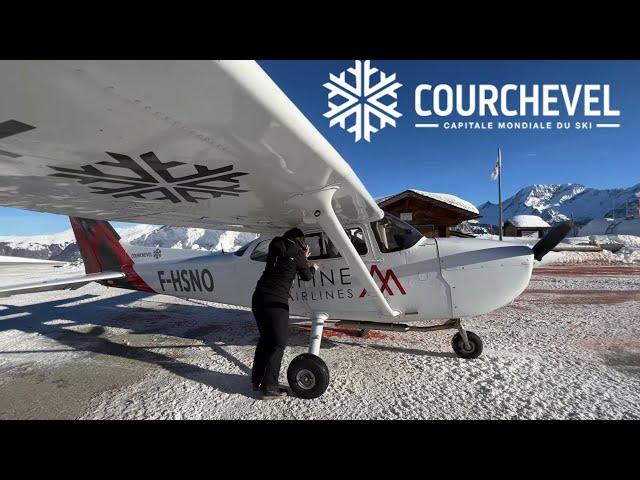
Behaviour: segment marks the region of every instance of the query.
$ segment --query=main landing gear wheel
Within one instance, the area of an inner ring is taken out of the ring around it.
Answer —
[[[287,377],[289,385],[293,393],[297,396],[304,399],[312,399],[321,396],[327,389],[329,382],[329,370],[324,361],[319,357],[309,353],[305,353],[294,358],[290,364],[287,371]]]
[[[456,333],[452,339],[452,348],[459,357],[469,359],[477,358],[482,353],[483,347],[482,341],[480,337],[471,331],[466,331],[466,333],[469,345],[465,346],[464,340],[460,332]]]

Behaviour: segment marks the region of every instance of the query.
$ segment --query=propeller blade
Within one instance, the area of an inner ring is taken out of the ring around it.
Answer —
[[[574,225],[572,221],[568,220],[555,225],[547,232],[545,236],[534,245],[532,249],[534,254],[534,258],[539,261],[550,251],[565,238],[568,233],[570,232]]]

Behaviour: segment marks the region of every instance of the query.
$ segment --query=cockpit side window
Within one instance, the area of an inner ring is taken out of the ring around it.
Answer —
[[[310,247],[311,253],[309,260],[337,258],[342,257],[337,248],[326,234],[321,233],[310,234],[306,236],[306,242]],[[347,228],[345,232],[360,255],[366,255],[368,251],[362,228]]]
[[[384,218],[376,222],[371,223],[373,232],[380,249],[382,253],[387,253],[399,251],[407,249],[415,245],[424,236],[412,226],[389,214],[385,214]]]

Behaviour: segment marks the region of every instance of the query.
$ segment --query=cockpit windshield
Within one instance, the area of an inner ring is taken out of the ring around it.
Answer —
[[[423,236],[419,231],[407,223],[390,214],[386,213],[383,219],[370,223],[381,252],[386,253],[399,251],[407,249],[415,245]]]

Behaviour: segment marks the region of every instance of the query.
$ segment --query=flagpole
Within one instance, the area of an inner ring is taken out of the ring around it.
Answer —
[[[503,239],[503,214],[502,203],[501,186],[501,182],[502,166],[501,151],[499,147],[498,155],[499,159],[498,176],[498,185],[499,207],[499,238],[501,242]]]

